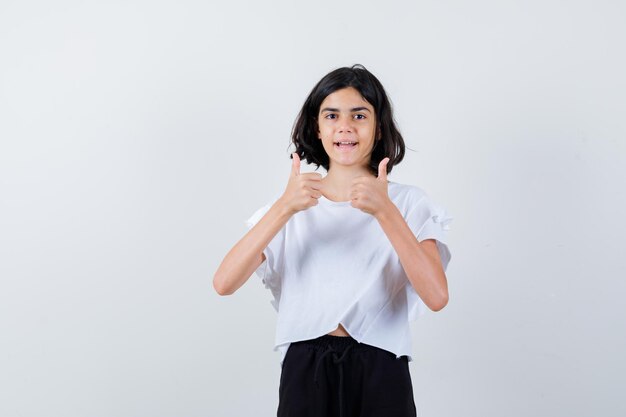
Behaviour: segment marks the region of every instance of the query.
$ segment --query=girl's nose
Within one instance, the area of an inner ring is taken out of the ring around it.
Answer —
[[[344,117],[346,118],[342,118],[340,123],[338,127],[339,127],[339,132],[343,133],[346,132],[352,132],[353,128],[353,124],[352,123],[353,121],[351,117]]]

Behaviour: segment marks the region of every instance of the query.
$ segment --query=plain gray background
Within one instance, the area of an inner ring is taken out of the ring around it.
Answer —
[[[475,1],[398,2],[184,1],[55,2],[1,1],[0,15],[0,417],[46,416],[272,416],[278,403],[279,355],[273,349],[275,318],[269,294],[255,274],[234,296],[220,297],[212,289],[213,274],[229,249],[246,233],[244,221],[274,194],[283,191],[291,168],[289,135],[298,110],[314,84],[331,69],[361,62],[383,82],[394,104],[396,118],[410,150],[389,180],[420,186],[454,217],[450,230],[449,305],[438,313],[429,312],[413,325],[414,361],[410,365],[420,417],[551,416],[624,416],[626,407],[621,397],[626,384],[624,283],[626,113],[625,4],[618,1]]]

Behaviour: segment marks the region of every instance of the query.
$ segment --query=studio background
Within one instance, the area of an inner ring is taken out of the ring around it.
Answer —
[[[212,288],[212,276],[229,249],[247,232],[244,221],[274,194],[285,189],[291,167],[289,137],[297,113],[315,82],[332,69],[361,62],[381,80],[394,104],[395,116],[410,150],[388,179],[421,187],[454,217],[450,230],[449,305],[438,313],[429,312],[413,324],[414,360],[410,365],[419,417],[625,416],[622,392],[626,384],[624,283],[626,112],[625,3],[614,1],[521,1],[313,2],[269,1],[183,2],[142,1],[86,2],[3,1],[0,5],[0,384],[0,417],[271,416],[277,411],[280,370],[273,346],[276,318],[268,292],[255,274],[233,296],[221,297]]]

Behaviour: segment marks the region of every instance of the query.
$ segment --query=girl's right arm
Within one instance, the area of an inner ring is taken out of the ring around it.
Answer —
[[[321,194],[321,173],[310,173],[300,174],[300,161],[297,153],[294,153],[291,173],[287,187],[284,193],[271,207],[267,212],[227,254],[218,268],[213,279],[213,287],[219,295],[231,295],[245,283],[266,258],[263,252],[275,236],[295,213],[310,207],[316,205]]]

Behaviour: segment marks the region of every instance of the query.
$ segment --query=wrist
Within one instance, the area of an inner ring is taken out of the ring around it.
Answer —
[[[277,209],[281,216],[283,216],[289,218],[295,213],[290,207],[285,200],[281,197],[274,203],[274,207]]]
[[[387,220],[394,216],[397,213],[399,213],[399,211],[395,204],[390,200],[373,216],[379,221],[378,222]]]

